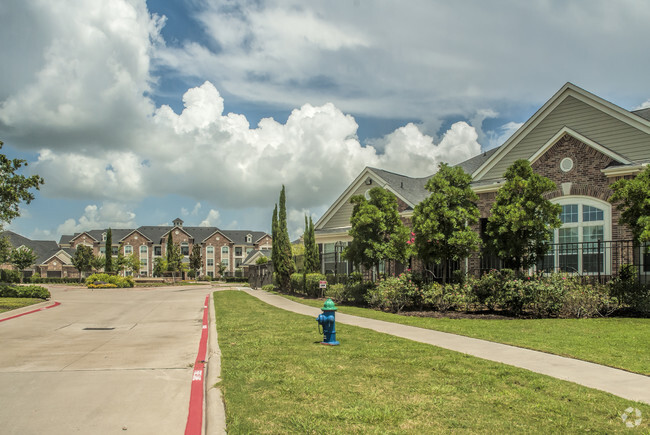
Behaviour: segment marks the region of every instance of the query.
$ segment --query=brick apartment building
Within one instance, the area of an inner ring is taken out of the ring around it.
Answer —
[[[644,273],[650,273],[650,256],[641,253],[619,253],[623,242],[631,239],[630,230],[619,224],[620,214],[607,200],[612,194],[610,185],[621,178],[632,178],[650,164],[650,108],[628,111],[617,106],[568,82],[501,146],[457,164],[472,176],[472,187],[479,197],[480,223],[475,227],[478,233],[484,228],[497,192],[504,183],[504,172],[517,159],[528,159],[535,172],[551,179],[557,186],[557,190],[549,195],[550,200],[562,206],[562,227],[554,231],[553,238],[554,246],[544,260],[543,268],[586,274],[612,275],[622,262],[635,262]],[[339,273],[350,272],[350,267],[340,255],[341,250],[351,239],[348,234],[352,207],[349,201],[353,195],[364,194],[371,188],[377,186],[383,187],[396,195],[402,220],[409,226],[415,206],[430,194],[424,187],[430,177],[414,178],[374,168],[365,168],[361,173],[315,224],[316,239],[323,254],[323,272],[330,272],[334,266]],[[490,267],[490,259],[476,255],[458,266],[475,274]]]
[[[222,230],[215,227],[184,227],[182,219],[175,219],[172,226],[144,226],[134,229],[111,229],[112,244],[110,251],[115,258],[120,248],[126,257],[134,253],[139,257],[141,266],[138,275],[142,277],[152,277],[155,258],[166,256],[166,252],[168,236],[171,231],[173,243],[179,246],[185,263],[189,263],[189,256],[195,244],[201,247],[202,264],[200,275],[215,277],[220,276],[220,264],[225,265],[228,275],[234,274],[252,251],[272,249],[272,238],[266,232],[242,230]],[[79,277],[79,272],[72,265],[71,259],[78,245],[86,245],[92,247],[95,254],[105,255],[108,250],[106,246],[107,229],[96,229],[70,235],[63,235],[58,244],[53,241],[33,241],[13,233],[5,232],[14,247],[24,246],[32,248],[37,254],[37,261],[32,270],[44,276],[55,277]]]

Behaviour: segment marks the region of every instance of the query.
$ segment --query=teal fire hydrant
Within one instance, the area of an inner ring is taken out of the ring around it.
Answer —
[[[335,321],[335,312],[337,309],[332,299],[327,299],[322,308],[323,313],[319,315],[316,319],[319,325],[319,327],[322,326],[324,339],[320,344],[333,346],[341,344],[336,340]]]

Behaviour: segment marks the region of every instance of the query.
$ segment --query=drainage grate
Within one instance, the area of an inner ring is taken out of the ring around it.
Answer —
[[[83,330],[93,330],[98,331],[109,330],[113,330],[116,328],[112,327],[85,327],[87,328],[83,328]]]

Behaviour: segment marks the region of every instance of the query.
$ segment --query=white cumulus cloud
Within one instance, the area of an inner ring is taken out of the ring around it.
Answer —
[[[131,228],[135,226],[136,214],[128,210],[125,205],[115,202],[105,202],[100,206],[94,204],[90,204],[85,207],[83,215],[76,219],[72,218],[68,219],[57,227],[56,234],[72,234],[88,230],[96,229],[117,228]]]

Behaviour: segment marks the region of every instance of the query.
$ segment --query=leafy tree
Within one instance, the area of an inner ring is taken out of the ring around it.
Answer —
[[[107,231],[105,246],[105,259],[104,272],[109,273],[113,272],[112,251],[112,232],[110,228]]]
[[[278,220],[276,232],[276,239],[273,240],[273,251],[276,251],[276,262],[274,262],[274,269],[277,274],[282,289],[290,289],[290,277],[295,269],[292,258],[291,252],[291,246],[287,226],[286,200],[285,187],[283,184],[280,195],[279,204]]]
[[[105,256],[100,254],[96,255],[93,255],[91,259],[91,268],[96,272],[97,272],[105,266]]]
[[[189,265],[190,269],[194,271],[195,275],[198,274],[198,270],[202,268],[202,261],[201,248],[199,245],[195,244],[190,255],[189,260]]]
[[[153,276],[157,277],[161,277],[167,269],[167,262],[165,258],[163,257],[156,257],[154,260],[153,272]]]
[[[13,247],[9,240],[6,236],[0,236],[0,264],[9,263],[11,258],[11,254]]]
[[[221,261],[219,265],[219,272],[220,276],[225,277],[227,272],[228,272],[228,266],[226,262],[225,261]]]
[[[318,249],[315,239],[314,225],[311,217],[308,219],[305,215],[305,231],[304,235],[305,257],[305,261],[304,265],[306,273],[315,273],[320,272],[320,265]]]
[[[78,245],[74,254],[71,261],[74,266],[80,273],[80,282],[84,272],[89,272],[93,268],[95,256],[94,256],[92,248],[86,245]]]
[[[172,272],[173,281],[175,281],[175,273],[181,271],[182,261],[183,257],[181,253],[180,246],[173,243],[171,233],[169,234],[167,245],[167,271]]]
[[[271,257],[273,264],[277,264],[277,254],[278,250],[274,249],[276,240],[278,235],[278,208],[276,203],[275,205],[272,217],[272,239],[273,245]]]
[[[123,245],[124,244],[120,243],[117,256],[113,264],[113,270],[119,274],[120,274],[124,271],[126,262],[126,257],[124,256],[123,249]]]
[[[351,220],[351,228],[349,232],[353,239],[344,252],[345,257],[355,265],[361,264],[368,269],[374,268],[378,277],[380,262],[393,260],[404,263],[411,253],[408,248],[409,232],[401,220],[398,210],[397,198],[392,193],[379,187],[375,187],[369,190],[370,201],[362,195],[355,195],[349,201],[354,205]]]
[[[141,263],[140,259],[135,252],[125,258],[124,266],[126,270],[131,272],[133,276],[138,276],[141,267]]]
[[[650,241],[650,167],[647,167],[644,171],[638,174],[632,179],[621,179],[610,186],[614,193],[609,199],[621,213],[620,223],[627,225],[631,230],[635,241],[640,242],[646,242]]]
[[[426,264],[433,262],[443,265],[443,282],[447,282],[447,270],[450,262],[460,260],[467,257],[470,253],[478,248],[480,241],[480,236],[470,227],[478,221],[479,211],[476,205],[478,197],[470,187],[471,176],[463,171],[461,167],[451,167],[444,163],[439,166],[439,171],[427,181],[426,188],[431,195],[416,206],[413,215],[413,227],[415,234],[415,245],[419,258]]]
[[[499,190],[491,210],[491,215],[488,219],[486,233],[489,239],[489,245],[508,267],[518,270],[527,268],[535,264],[548,250],[549,230],[561,227],[559,216],[562,207],[544,198],[544,194],[556,190],[556,185],[549,179],[534,173],[527,159],[522,159],[514,162],[507,170],[505,176],[506,182]]]
[[[34,264],[37,257],[31,248],[22,246],[16,249],[12,250],[11,255],[11,262],[21,273],[20,278],[22,284],[23,280],[23,276],[22,271],[28,268]]]
[[[27,161],[20,159],[8,159],[4,154],[0,154],[0,227],[4,224],[10,222],[20,215],[19,205],[22,201],[28,204],[34,199],[34,195],[30,192],[30,188],[38,190],[44,181],[40,176],[36,175],[28,177],[15,173],[24,166],[27,166]],[[0,140],[0,150],[3,144]]]

